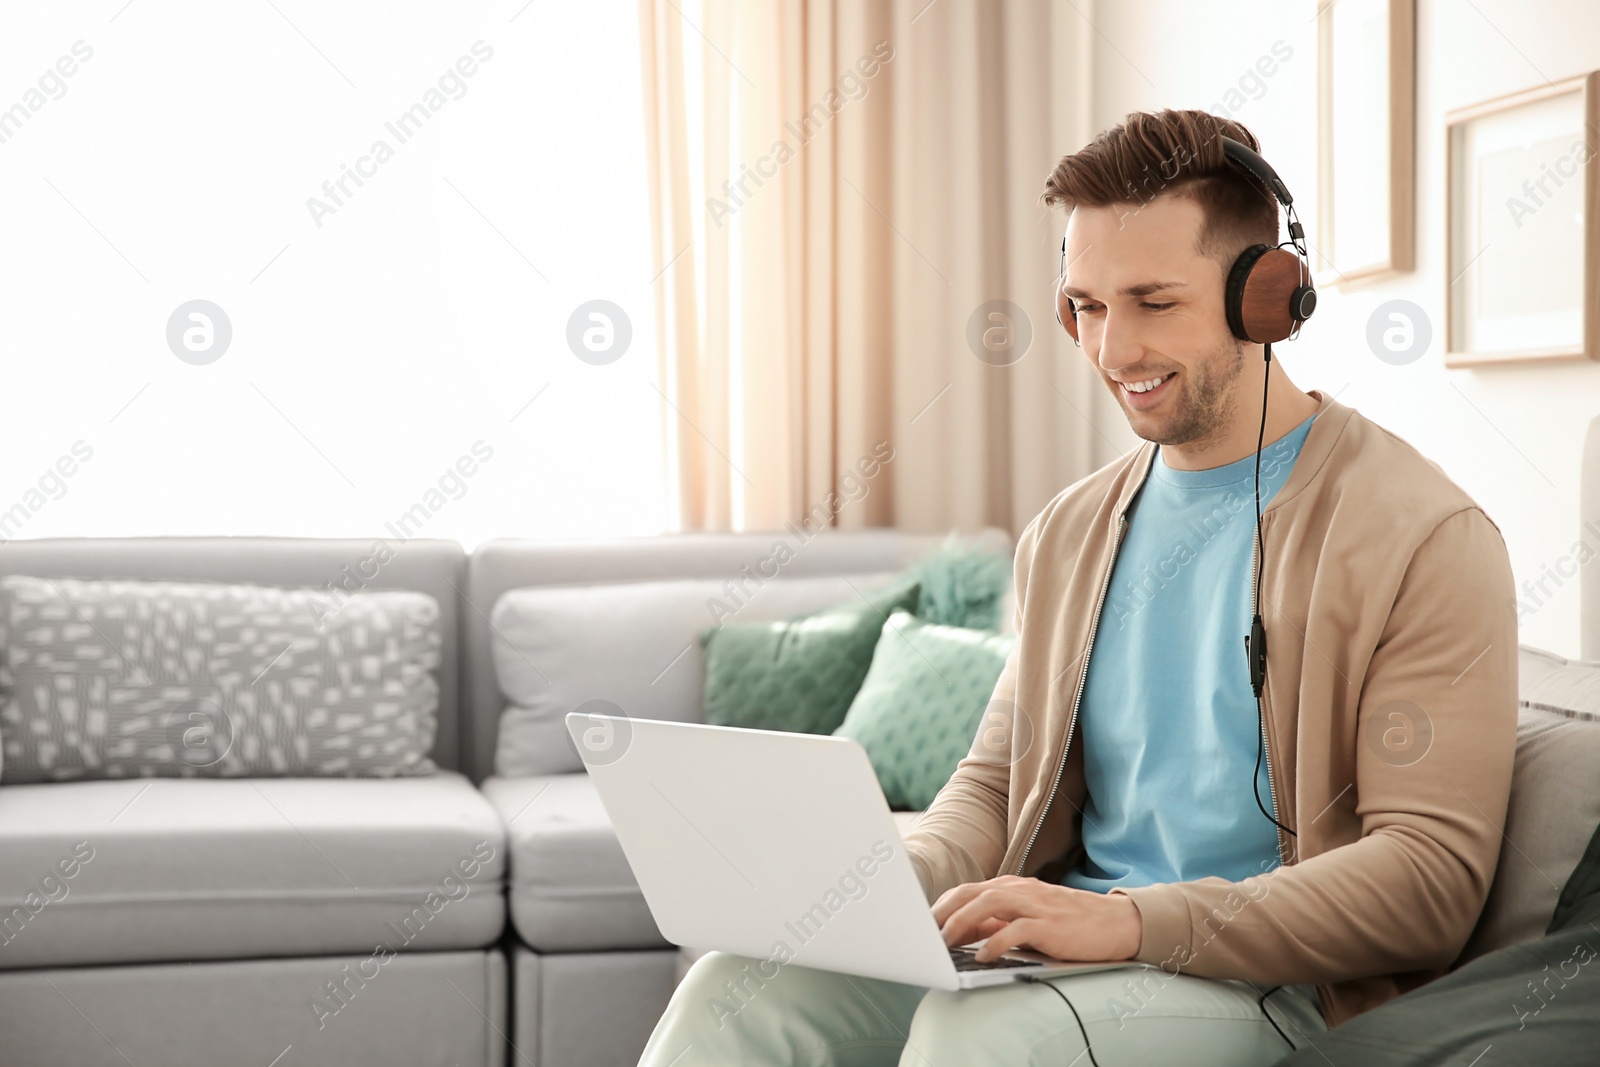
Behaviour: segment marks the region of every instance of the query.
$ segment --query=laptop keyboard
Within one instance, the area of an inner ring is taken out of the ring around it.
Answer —
[[[1028,967],[1034,967],[1039,965],[1030,961],[1001,957],[988,961],[979,961],[974,958],[976,950],[964,947],[950,948],[951,959],[957,971],[968,971]]]

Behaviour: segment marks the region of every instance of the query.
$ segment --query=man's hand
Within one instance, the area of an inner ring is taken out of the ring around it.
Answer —
[[[931,909],[949,948],[988,938],[975,957],[987,962],[1015,948],[1029,948],[1063,961],[1094,962],[1126,960],[1135,957],[1142,942],[1142,919],[1131,897],[1081,890],[1028,877],[1002,876],[987,881],[962,884],[945,891]]]

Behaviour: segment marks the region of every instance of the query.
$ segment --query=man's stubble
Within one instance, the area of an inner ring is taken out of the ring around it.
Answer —
[[[1185,375],[1182,392],[1176,397],[1175,410],[1167,423],[1154,431],[1134,429],[1139,436],[1159,445],[1197,445],[1203,448],[1211,438],[1222,438],[1235,415],[1238,405],[1238,384],[1246,359],[1243,342],[1230,337],[1208,360],[1194,364]]]

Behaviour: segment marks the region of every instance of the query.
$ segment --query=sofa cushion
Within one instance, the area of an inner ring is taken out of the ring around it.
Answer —
[[[957,531],[951,531],[937,550],[911,566],[909,572],[919,585],[919,597],[914,614],[926,622],[969,629],[993,631],[1001,629],[1008,611],[1014,611],[1014,601],[1006,601],[1013,585],[1014,557],[1010,546],[995,545],[985,537],[969,537]]]
[[[1523,708],[1555,712],[1570,718],[1600,721],[1600,663],[1570,660],[1531,646],[1519,646],[1519,703]]]
[[[897,571],[807,578],[775,578],[768,580],[690,579],[518,588],[501,595],[490,612],[495,674],[509,706],[500,720],[494,770],[501,778],[582,772],[583,765],[566,730],[564,715],[591,701],[604,701],[607,713],[676,721],[703,721],[705,661],[697,633],[716,620],[769,621],[808,612],[895,581]]]
[[[1482,914],[1457,963],[1462,964],[1499,948],[1536,940],[1546,932],[1562,885],[1573,871],[1600,819],[1600,720],[1600,664],[1573,662],[1524,645],[1519,653],[1519,719],[1517,747],[1503,842],[1493,883]]]
[[[647,906],[593,782],[587,772],[516,778],[493,777],[482,782],[481,789],[507,829],[508,895],[512,925],[527,944],[542,952],[659,948],[667,946]]]
[[[891,810],[921,811],[929,806],[971,749],[997,683],[1017,639],[1012,635],[925,622],[903,611],[895,611],[885,623],[865,679],[835,735],[853,738],[865,748]]]
[[[830,733],[839,727],[869,670],[881,633],[891,613],[917,607],[919,582],[908,576],[872,593],[848,593],[842,601],[814,614],[781,621],[723,624],[702,630],[699,636],[705,655],[704,719],[709,724],[789,732]]]
[[[1596,1043],[1600,1038],[1600,982],[1595,979],[1596,931],[1600,929],[1600,831],[1597,827],[1581,859],[1561,889],[1559,903],[1546,931],[1534,940],[1489,953],[1304,1041],[1296,1039],[1297,1052],[1275,1062],[1277,1067],[1506,1067],[1527,1064],[1542,1067],[1591,1067],[1597,1062]]]
[[[438,689],[433,673],[440,663],[439,605],[429,594],[400,590],[356,592],[341,601],[325,591],[244,585],[9,576],[0,578],[0,718],[8,783],[171,775],[185,777],[304,776],[384,776],[431,773]]]
[[[411,1067],[507,1065],[507,970],[502,953],[491,949],[373,956],[370,949],[348,955],[0,971],[0,1058],[7,1067],[296,1067]],[[509,1061],[517,1067],[531,1067],[534,1043],[518,1034],[518,1045],[531,1053]],[[540,1058],[538,1067],[559,1067],[549,1058]]]
[[[362,779],[145,779],[0,786],[0,968],[371,952],[381,943],[392,949],[466,949],[487,945],[503,930],[504,833],[495,809],[457,772],[442,772],[426,778]]]

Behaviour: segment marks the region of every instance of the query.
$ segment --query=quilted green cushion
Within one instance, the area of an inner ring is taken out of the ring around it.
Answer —
[[[884,625],[866,677],[835,734],[853,738],[865,747],[892,810],[925,810],[969,751],[1016,636],[924,622],[905,611],[896,611]]]
[[[699,631],[706,662],[705,721],[717,725],[812,733],[831,733],[839,726],[868,671],[883,623],[896,610],[915,610],[920,585],[909,576],[822,612],[779,622],[723,625]]]

